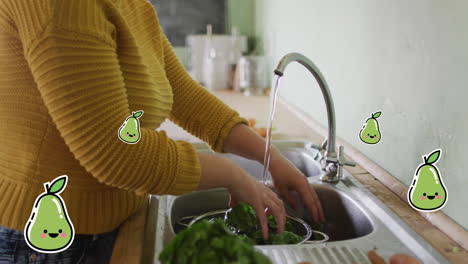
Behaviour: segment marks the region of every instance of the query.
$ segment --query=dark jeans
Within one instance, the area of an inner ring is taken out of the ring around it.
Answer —
[[[84,263],[88,264],[95,263],[109,263],[118,229],[107,233],[92,235],[76,235],[70,247],[66,250],[58,253],[48,254],[38,252],[30,248],[24,240],[24,236],[22,231],[15,230],[0,226],[0,264],[23,263],[58,263],[68,264],[71,263]]]

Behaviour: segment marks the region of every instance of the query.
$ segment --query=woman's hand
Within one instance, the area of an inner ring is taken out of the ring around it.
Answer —
[[[199,185],[198,190],[224,187],[227,188],[231,196],[230,203],[230,207],[235,206],[240,202],[244,202],[252,206],[256,213],[262,228],[263,239],[268,239],[268,227],[266,213],[272,214],[275,218],[278,224],[278,234],[283,232],[286,219],[285,209],[282,201],[273,191],[266,186],[258,182],[250,175],[246,171],[227,159],[217,156],[205,153],[198,153],[202,171],[202,174]]]
[[[286,214],[283,202],[272,190],[263,184],[256,181],[244,171],[238,175],[243,178],[236,181],[234,185],[228,189],[231,195],[229,207],[233,207],[237,206],[238,202],[244,202],[250,204],[255,210],[262,228],[263,239],[268,239],[268,225],[266,215],[272,214],[275,218],[278,224],[278,233],[283,233],[286,219]]]
[[[294,208],[297,207],[296,199],[292,196],[291,191],[295,191],[299,194],[303,204],[310,212],[315,223],[321,222],[325,222],[325,218],[320,201],[316,192],[309,184],[304,174],[289,161],[282,156],[279,151],[272,146],[271,151],[270,172],[272,176],[274,186],[282,197],[284,197]]]
[[[394,254],[390,259],[390,264],[420,264],[420,262],[415,258],[411,256],[404,254]]]
[[[272,175],[274,186],[278,191],[281,196],[285,198],[287,202],[294,206],[296,205],[296,201],[292,196],[291,191],[295,191],[299,193],[302,202],[311,214],[315,222],[324,222],[325,218],[320,201],[314,189],[310,187],[305,176],[290,162],[281,155],[277,148],[271,145],[271,154],[270,171]],[[265,140],[246,125],[242,124],[237,124],[231,131],[224,144],[224,151],[245,157],[249,159],[256,160],[263,164],[265,149]]]
[[[411,256],[404,254],[395,254],[390,257],[389,262],[391,264],[420,264],[420,262],[415,258]],[[370,250],[368,253],[368,257],[369,261],[373,264],[385,264],[385,262],[383,258],[377,254],[374,250]]]

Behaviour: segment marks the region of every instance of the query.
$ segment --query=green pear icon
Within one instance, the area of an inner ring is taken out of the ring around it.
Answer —
[[[420,211],[429,212],[439,210],[446,204],[448,198],[448,194],[438,169],[435,164],[439,159],[442,151],[438,148],[427,156],[423,156],[424,163],[420,165],[417,169],[410,188],[408,192],[408,202],[413,208]]]
[[[131,144],[135,144],[139,142],[141,137],[140,134],[140,127],[139,118],[143,115],[144,111],[140,110],[141,111],[132,112],[132,115],[128,117],[119,129],[118,132],[118,136],[120,140],[126,143]]]
[[[38,196],[36,200],[30,217],[26,225],[24,234],[27,244],[34,250],[44,253],[57,253],[65,250],[71,245],[75,235],[73,225],[69,218],[65,204],[59,194],[63,191],[67,183],[68,177],[64,175],[55,179],[49,183],[44,183],[45,192]]]
[[[381,139],[381,134],[379,126],[377,119],[381,115],[380,111],[371,115],[371,117],[366,121],[364,125],[360,131],[360,139],[365,143],[370,144],[374,144],[378,143]]]

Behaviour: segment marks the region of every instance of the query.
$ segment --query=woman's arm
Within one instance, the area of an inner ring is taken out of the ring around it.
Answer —
[[[158,132],[142,127],[140,143],[131,145],[124,143],[118,138],[117,133],[119,128],[132,111],[142,109],[130,109],[125,80],[121,69],[127,62],[119,60],[116,50],[117,46],[113,37],[114,25],[107,20],[105,1],[71,1],[62,0],[40,2],[48,8],[36,12],[44,12],[48,20],[41,24],[32,19],[21,20],[22,16],[18,14],[20,23],[16,23],[24,50],[24,55],[36,84],[44,105],[50,115],[51,123],[59,132],[70,151],[85,170],[99,181],[108,185],[140,193],[164,194],[168,193],[177,194],[190,192],[198,186],[201,170],[197,154],[190,143],[172,141],[164,132]],[[139,85],[153,87],[151,75],[139,74]],[[139,54],[131,54],[132,50],[126,53],[137,58]]]
[[[319,199],[314,189],[310,188],[305,176],[293,164],[283,157],[278,149],[272,145],[271,147],[270,170],[273,180],[274,186],[283,197],[292,205],[296,207],[296,201],[289,191],[297,191],[301,197],[302,201],[309,210],[315,222],[323,222],[325,219]],[[230,132],[224,143],[224,151],[245,157],[249,159],[255,160],[263,164],[266,144],[265,140],[256,133],[249,127],[243,124],[237,124]]]
[[[186,130],[209,144],[213,150],[220,152],[223,150],[223,146],[225,139],[234,125],[240,123],[249,124],[246,119],[239,117],[238,113],[229,107],[199,84],[191,78],[180,62],[167,38],[161,28],[160,30],[160,37],[162,42],[164,53],[164,60],[166,75],[173,89],[174,97],[174,102],[170,120],[174,122]]]

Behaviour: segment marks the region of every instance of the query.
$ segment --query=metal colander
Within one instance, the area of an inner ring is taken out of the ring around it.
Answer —
[[[304,238],[302,241],[297,244],[323,243],[329,240],[329,236],[324,233],[316,230],[312,230],[309,224],[298,218],[286,215],[286,216],[291,222],[296,230],[296,234]],[[189,216],[181,218],[176,223],[182,226],[189,227],[198,222],[204,220],[212,221],[219,218],[224,219],[226,213],[229,209],[227,210],[219,210],[213,211],[197,216]],[[313,233],[321,235],[324,239],[309,241]]]

